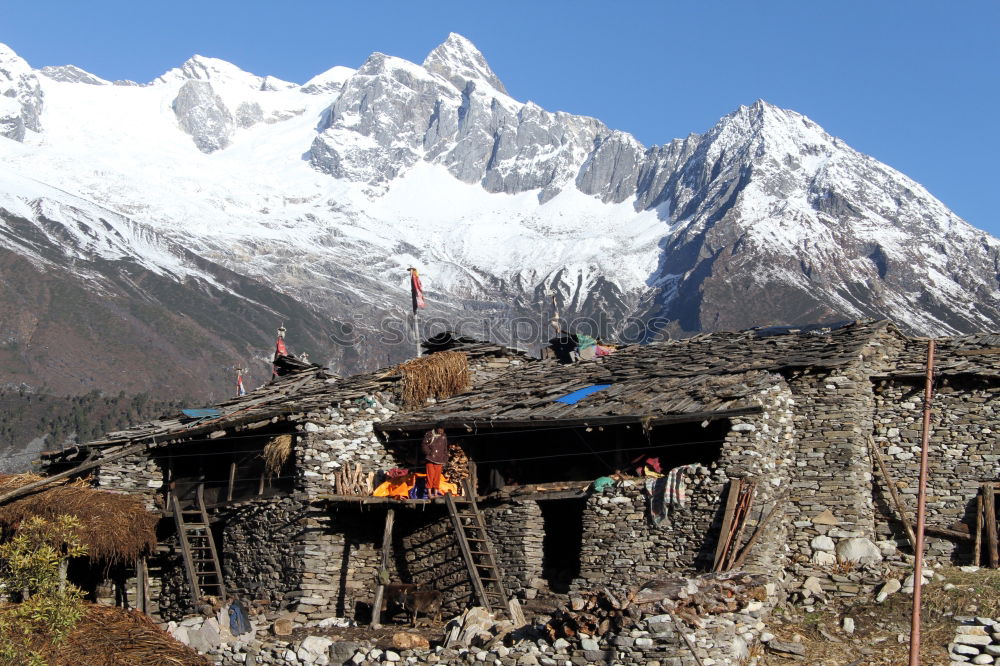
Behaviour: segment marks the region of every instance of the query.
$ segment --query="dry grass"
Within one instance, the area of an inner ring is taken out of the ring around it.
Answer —
[[[9,533],[15,532],[23,520],[35,516],[51,519],[64,514],[76,516],[80,521],[78,536],[88,551],[88,557],[108,565],[134,562],[142,555],[151,552],[156,546],[156,526],[158,518],[146,510],[141,501],[136,497],[94,489],[81,480],[52,485],[36,492],[0,505],[0,525]],[[0,493],[4,493],[43,478],[33,474],[0,475]]]
[[[455,395],[469,389],[471,385],[471,376],[466,353],[453,351],[435,353],[408,361],[398,366],[398,371],[403,375],[401,397],[404,405],[411,408],[423,406],[429,398],[442,399]]]
[[[148,617],[137,611],[131,611],[116,607],[88,605],[78,625],[59,646],[47,650],[43,653],[49,666],[180,666],[204,666],[210,663],[191,649],[175,640],[166,632],[157,627]]]
[[[278,475],[282,467],[292,457],[293,443],[292,435],[288,434],[283,434],[272,438],[266,445],[263,451],[263,456],[265,463],[265,469],[268,476],[272,478]]]
[[[771,631],[784,640],[789,640],[796,634],[800,634],[807,649],[807,662],[816,666],[885,666],[907,663],[908,657],[912,595],[900,592],[890,596],[882,605],[870,600],[860,601],[836,610],[826,609],[812,613],[796,613],[794,619],[773,627]],[[981,569],[973,574],[949,567],[935,571],[945,579],[935,579],[924,586],[922,596],[922,618],[921,665],[926,666],[945,666],[951,663],[946,648],[953,638],[956,626],[955,615],[1000,616],[1000,570]],[[852,637],[841,631],[842,620],[847,615],[855,620],[856,629]],[[769,653],[760,664],[788,664],[789,660]],[[945,591],[944,586],[949,583],[955,587]]]

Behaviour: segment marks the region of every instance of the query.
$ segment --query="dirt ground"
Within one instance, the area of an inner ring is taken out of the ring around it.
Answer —
[[[880,605],[871,600],[838,608],[806,613],[799,609],[778,611],[768,622],[769,630],[782,640],[789,641],[798,635],[806,649],[806,657],[793,658],[768,653],[760,663],[768,665],[787,664],[797,661],[817,666],[873,666],[908,664],[912,596],[899,591]],[[921,666],[945,666],[951,663],[946,652],[957,625],[954,616],[973,615],[996,617],[1000,614],[1000,570],[982,569],[974,573],[966,573],[957,568],[937,569],[935,579],[924,586],[922,596],[922,623]],[[852,636],[842,630],[843,617],[851,617],[856,625]]]

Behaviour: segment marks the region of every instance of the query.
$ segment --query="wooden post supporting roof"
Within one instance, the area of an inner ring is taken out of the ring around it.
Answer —
[[[381,627],[381,608],[386,582],[388,578],[388,568],[391,549],[395,509],[389,508],[387,512],[383,535],[381,558],[375,595],[373,602],[371,618],[371,627],[376,628]]]

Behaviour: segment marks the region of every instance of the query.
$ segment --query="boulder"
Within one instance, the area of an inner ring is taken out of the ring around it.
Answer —
[[[833,541],[829,536],[823,535],[818,535],[811,540],[810,545],[813,551],[826,552],[833,552],[835,549],[835,545]]]
[[[334,641],[330,638],[317,636],[306,636],[301,642],[295,653],[299,660],[307,664],[319,666],[327,666],[329,663],[329,650]]]
[[[887,597],[899,591],[902,586],[898,579],[889,579],[883,586],[876,596],[876,602],[880,603],[884,602]]]
[[[392,635],[392,641],[393,647],[400,650],[413,649],[426,649],[430,647],[429,642],[425,637],[417,633],[411,632],[398,632]]]
[[[294,627],[291,618],[283,617],[274,621],[272,628],[272,633],[276,636],[287,636],[291,634]]]
[[[876,564],[882,561],[883,557],[879,548],[870,540],[864,537],[856,537],[841,540],[836,546],[836,554],[839,560],[854,562],[860,565]]]

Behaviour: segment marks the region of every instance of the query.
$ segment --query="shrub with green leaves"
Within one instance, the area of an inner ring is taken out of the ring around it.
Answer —
[[[35,517],[24,521],[9,540],[0,545],[0,594],[8,599],[0,608],[0,666],[44,666],[43,654],[47,648],[58,644],[72,631],[83,612],[80,590],[66,581],[66,572],[69,559],[86,555],[86,547],[80,543],[77,533],[79,522],[75,516],[63,515],[51,520]]]

